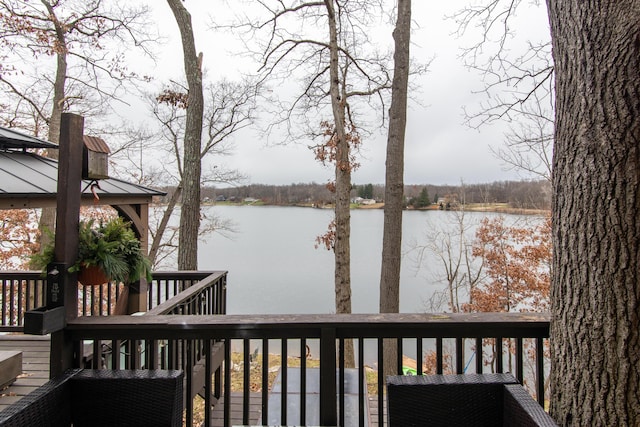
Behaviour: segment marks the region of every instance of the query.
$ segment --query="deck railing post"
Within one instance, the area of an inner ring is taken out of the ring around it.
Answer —
[[[81,178],[84,119],[78,115],[67,113],[63,113],[61,117],[59,148],[60,159],[58,168],[56,220],[55,261],[66,268],[60,272],[59,290],[62,296],[60,303],[64,306],[66,322],[77,317],[77,273],[68,271],[67,267],[74,263],[78,255],[78,230],[81,195]],[[52,378],[72,367],[74,356],[72,343],[62,330],[52,332],[51,337],[50,376]],[[47,299],[47,307],[51,303]]]
[[[336,332],[335,328],[322,328],[320,335],[320,425],[327,426],[337,426],[337,408],[336,367]]]

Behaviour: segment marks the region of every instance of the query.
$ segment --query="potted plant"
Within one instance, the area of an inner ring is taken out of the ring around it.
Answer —
[[[128,284],[143,278],[151,282],[151,266],[150,262],[141,249],[139,240],[132,229],[130,223],[125,221],[120,216],[105,222],[97,222],[93,219],[79,223],[78,259],[69,269],[70,272],[78,271],[79,275],[79,281],[86,285],[97,285],[111,281]],[[54,238],[51,242],[42,252],[31,257],[31,263],[33,267],[41,269],[46,273],[46,266],[54,260]],[[100,278],[92,278],[91,273],[95,274],[95,270],[104,275]]]

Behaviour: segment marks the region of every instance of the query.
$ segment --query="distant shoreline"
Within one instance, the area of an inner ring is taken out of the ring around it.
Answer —
[[[534,209],[516,208],[512,207],[507,203],[476,203],[464,205],[464,211],[473,212],[488,212],[515,215],[549,215],[551,211],[543,209]],[[223,206],[285,206],[323,209],[332,209],[333,205],[316,206],[312,204],[271,204],[258,201],[249,203],[245,202],[231,202],[227,201],[210,202],[202,203],[203,206],[214,206],[218,205]],[[376,203],[367,205],[350,204],[352,209],[384,209],[384,203]],[[433,204],[428,207],[415,209],[416,208],[410,208],[404,209],[409,211],[416,210],[422,211],[441,210],[438,205]]]

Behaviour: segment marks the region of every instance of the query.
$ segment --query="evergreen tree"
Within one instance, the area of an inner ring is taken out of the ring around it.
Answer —
[[[358,187],[358,196],[364,199],[373,199],[373,184],[370,183],[365,185]]]
[[[421,192],[418,198],[416,207],[422,208],[423,207],[429,206],[431,203],[427,188],[425,187],[424,187]]]

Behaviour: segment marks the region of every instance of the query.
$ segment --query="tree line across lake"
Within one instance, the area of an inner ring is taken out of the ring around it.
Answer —
[[[443,200],[455,203],[476,204],[507,204],[511,207],[521,209],[549,209],[551,204],[551,184],[545,180],[537,181],[497,181],[490,183],[450,185],[435,185],[431,184],[415,185],[405,185],[404,195],[408,206],[419,208],[425,207],[429,204],[436,204]],[[252,184],[225,188],[203,187],[201,191],[202,202],[226,201],[230,200],[240,202],[246,199],[260,200],[263,204],[284,205],[302,205],[311,204],[319,206],[331,204],[333,196],[327,185],[316,183],[294,183],[289,185]],[[351,193],[352,200],[358,197],[384,202],[384,185],[380,184],[353,185]],[[166,188],[168,200],[174,189],[170,187]]]

